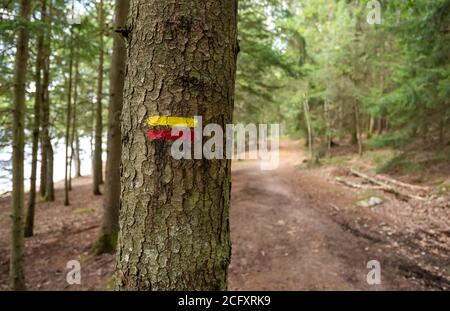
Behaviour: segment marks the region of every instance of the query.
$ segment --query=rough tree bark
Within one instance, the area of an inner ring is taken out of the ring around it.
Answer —
[[[129,0],[116,0],[115,5],[115,29],[110,74],[110,87],[109,110],[107,150],[106,172],[105,195],[103,205],[103,221],[99,238],[97,242],[97,253],[111,252],[116,249],[118,230],[119,230],[118,219],[120,204],[120,180],[121,146],[120,117],[123,104],[123,93],[126,59],[126,49],[125,40],[119,34],[126,26],[129,4]]]
[[[32,138],[32,154],[31,169],[30,184],[29,197],[25,222],[25,226],[24,231],[25,237],[29,237],[33,236],[36,195],[37,160],[39,143],[40,120],[42,96],[42,75],[44,51],[44,36],[42,32],[40,32],[37,39],[37,47],[35,81],[36,86],[34,108],[34,116]],[[46,0],[41,0],[41,20],[45,23],[46,15]]]
[[[13,143],[12,166],[13,170],[12,177],[12,206],[11,254],[10,263],[10,283],[13,290],[25,290],[25,279],[23,267],[24,257],[24,181],[24,149],[25,95],[26,80],[28,53],[28,32],[26,23],[30,14],[30,2],[27,0],[20,0],[20,24],[16,44],[16,52],[14,76],[13,123]]]
[[[96,105],[95,138],[95,143],[93,165],[93,195],[100,195],[100,185],[103,181],[102,174],[102,130],[103,126],[102,119],[103,77],[104,50],[104,40],[103,36],[104,26],[104,15],[103,0],[99,0],[99,6],[98,10],[99,18],[99,62],[97,86],[97,92],[96,96],[97,101]]]
[[[203,124],[217,123],[225,129],[225,124],[232,123],[237,47],[236,29],[237,0],[198,0],[152,1],[134,0],[130,2],[129,27],[124,33],[128,38],[127,61],[122,118],[122,159],[120,229],[117,255],[116,288],[120,290],[225,290],[227,285],[227,273],[231,252],[229,219],[231,160],[174,160],[171,155],[171,142],[164,140],[146,141],[146,118],[150,116],[203,116]]]

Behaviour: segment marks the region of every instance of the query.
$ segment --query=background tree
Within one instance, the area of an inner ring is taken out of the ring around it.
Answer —
[[[93,193],[96,195],[102,194],[100,192],[100,186],[103,182],[102,147],[102,129],[103,125],[102,120],[103,76],[104,54],[104,41],[103,37],[104,27],[104,13],[103,0],[100,0],[98,6],[99,34],[99,60],[98,75],[97,86],[96,103],[95,126],[95,146],[93,162]]]
[[[69,168],[70,164],[69,147],[70,146],[71,132],[70,134],[72,117],[71,115],[72,111],[72,97],[73,75],[73,64],[74,54],[73,31],[71,27],[69,41],[70,49],[68,65],[69,66],[68,70],[67,89],[68,89],[67,96],[66,121],[65,146],[65,166],[64,189],[64,205],[67,206],[70,204],[69,199],[69,180],[71,172]]]
[[[55,197],[54,194],[53,171],[53,149],[49,132],[50,130],[50,93],[49,89],[50,83],[50,67],[51,45],[51,28],[52,8],[53,6],[52,1],[49,1],[49,12],[45,16],[45,23],[42,28],[45,35],[44,38],[44,62],[42,88],[41,117],[41,121],[42,127],[40,132],[41,138],[41,165],[40,192],[42,197],[47,201],[54,201]]]
[[[30,13],[30,3],[26,0],[21,0],[20,5],[20,24],[18,27],[18,33],[16,47],[16,56],[14,78],[13,126],[13,180],[12,203],[12,233],[10,268],[10,275],[11,287],[15,290],[25,290],[25,280],[23,268],[24,254],[24,169],[23,165],[24,159],[24,145],[25,139],[24,135],[25,111],[25,91],[27,67],[28,55],[28,34],[27,23]]]
[[[25,221],[25,227],[24,231],[25,237],[29,237],[33,235],[34,217],[36,198],[36,186],[37,164],[37,160],[39,144],[40,123],[41,115],[42,89],[42,74],[44,63],[44,34],[40,33],[37,39],[37,49],[35,75],[35,86],[36,90],[35,93],[34,114],[32,146],[32,154],[31,169],[30,184],[29,197],[27,211]],[[40,11],[42,24],[45,23],[47,11],[47,0],[41,0],[41,9]]]
[[[115,30],[112,55],[110,75],[110,84],[109,113],[107,149],[106,175],[105,192],[103,207],[103,221],[99,239],[97,243],[97,250],[99,253],[115,251],[119,226],[118,222],[120,205],[120,179],[121,145],[120,116],[122,111],[123,101],[123,94],[126,58],[126,50],[125,39],[119,34],[126,30],[126,23],[128,14],[129,4],[129,0],[116,0],[115,7],[115,21],[114,26]]]

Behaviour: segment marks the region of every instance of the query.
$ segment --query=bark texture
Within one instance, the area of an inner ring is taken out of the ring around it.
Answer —
[[[128,55],[122,118],[122,158],[120,227],[116,275],[116,288],[120,290],[225,290],[227,285],[227,273],[231,252],[229,228],[229,218],[231,161],[227,160],[174,160],[170,152],[172,142],[163,140],[147,141],[145,135],[147,129],[146,118],[150,116],[203,116],[203,124],[216,123],[225,128],[225,124],[232,122],[237,46],[236,30],[237,0],[209,0],[143,1],[135,0],[130,2],[129,27],[124,33],[128,38],[127,51]]]
[[[104,15],[103,0],[99,0],[99,10],[98,8],[99,15],[100,34],[99,35],[99,62],[97,86],[97,93],[96,95],[97,99],[96,108],[95,131],[95,143],[93,165],[93,195],[100,195],[100,186],[103,182],[102,171],[102,130],[103,126],[102,119],[103,77],[104,52],[103,50],[104,46],[103,31],[104,19]]]
[[[13,122],[13,148],[12,163],[13,167],[12,190],[12,215],[11,246],[10,271],[10,283],[13,290],[25,290],[25,279],[23,266],[24,260],[24,175],[24,127],[26,75],[27,70],[28,50],[28,37],[27,22],[30,12],[30,4],[28,0],[20,0],[20,19],[22,24],[19,27],[16,45],[16,51],[14,79]]]
[[[123,93],[126,59],[126,45],[123,37],[118,33],[123,29],[125,29],[129,6],[129,0],[116,0],[115,5],[115,29],[110,74],[110,87],[109,110],[107,152],[105,194],[103,205],[103,220],[100,235],[97,244],[97,253],[111,252],[116,249],[118,231],[119,229],[118,221],[120,204],[120,175],[121,153],[121,142],[120,119],[123,103]]]

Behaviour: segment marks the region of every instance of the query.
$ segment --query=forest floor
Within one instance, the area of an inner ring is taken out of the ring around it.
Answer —
[[[303,145],[295,141],[282,141],[280,148],[280,167],[272,171],[260,171],[258,160],[233,162],[231,222],[231,231],[233,246],[232,260],[229,270],[229,289],[236,290],[450,290],[450,201],[448,197],[437,200],[432,204],[401,201],[394,196],[375,190],[353,189],[337,183],[335,177],[343,174],[342,169],[332,165],[309,169],[302,164],[305,157]],[[26,240],[26,265],[27,287],[32,290],[111,290],[114,255],[95,256],[93,246],[99,229],[102,209],[102,198],[91,195],[91,180],[87,176],[73,181],[70,207],[63,207],[63,189],[61,184],[57,185],[55,203],[38,202],[36,210],[35,236]],[[0,290],[7,290],[10,219],[9,214],[9,198],[2,198],[0,202]],[[67,262],[75,259],[81,262],[81,285],[69,286],[66,282]],[[366,280],[369,270],[366,265],[369,260],[378,260],[381,265],[381,285],[369,285]],[[355,202],[374,195],[384,199],[382,204],[374,207],[358,207]]]

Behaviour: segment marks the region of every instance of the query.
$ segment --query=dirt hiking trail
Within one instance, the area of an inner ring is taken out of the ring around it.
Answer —
[[[308,169],[300,167],[304,158],[303,144],[296,141],[282,141],[280,147],[280,167],[271,171],[260,171],[259,161],[239,161],[233,163],[231,222],[231,231],[233,246],[232,259],[229,270],[229,290],[408,290],[421,289],[444,290],[450,288],[449,275],[445,273],[450,269],[448,232],[438,231],[434,240],[425,245],[421,245],[422,235],[431,225],[427,223],[416,227],[404,219],[411,219],[411,210],[392,198],[379,207],[365,209],[355,206],[355,202],[364,194],[334,183],[330,168]],[[95,256],[92,249],[100,224],[102,198],[91,195],[91,178],[84,177],[74,181],[70,207],[63,207],[63,190],[60,184],[56,190],[56,202],[51,203],[39,202],[36,209],[36,236],[26,240],[26,271],[28,288],[34,290],[111,290],[114,255]],[[9,242],[9,198],[0,199],[0,289],[7,290]],[[82,285],[69,286],[66,282],[67,262],[73,259],[81,260]],[[366,280],[369,270],[366,266],[369,260],[378,260],[381,265],[381,285],[369,285]]]

